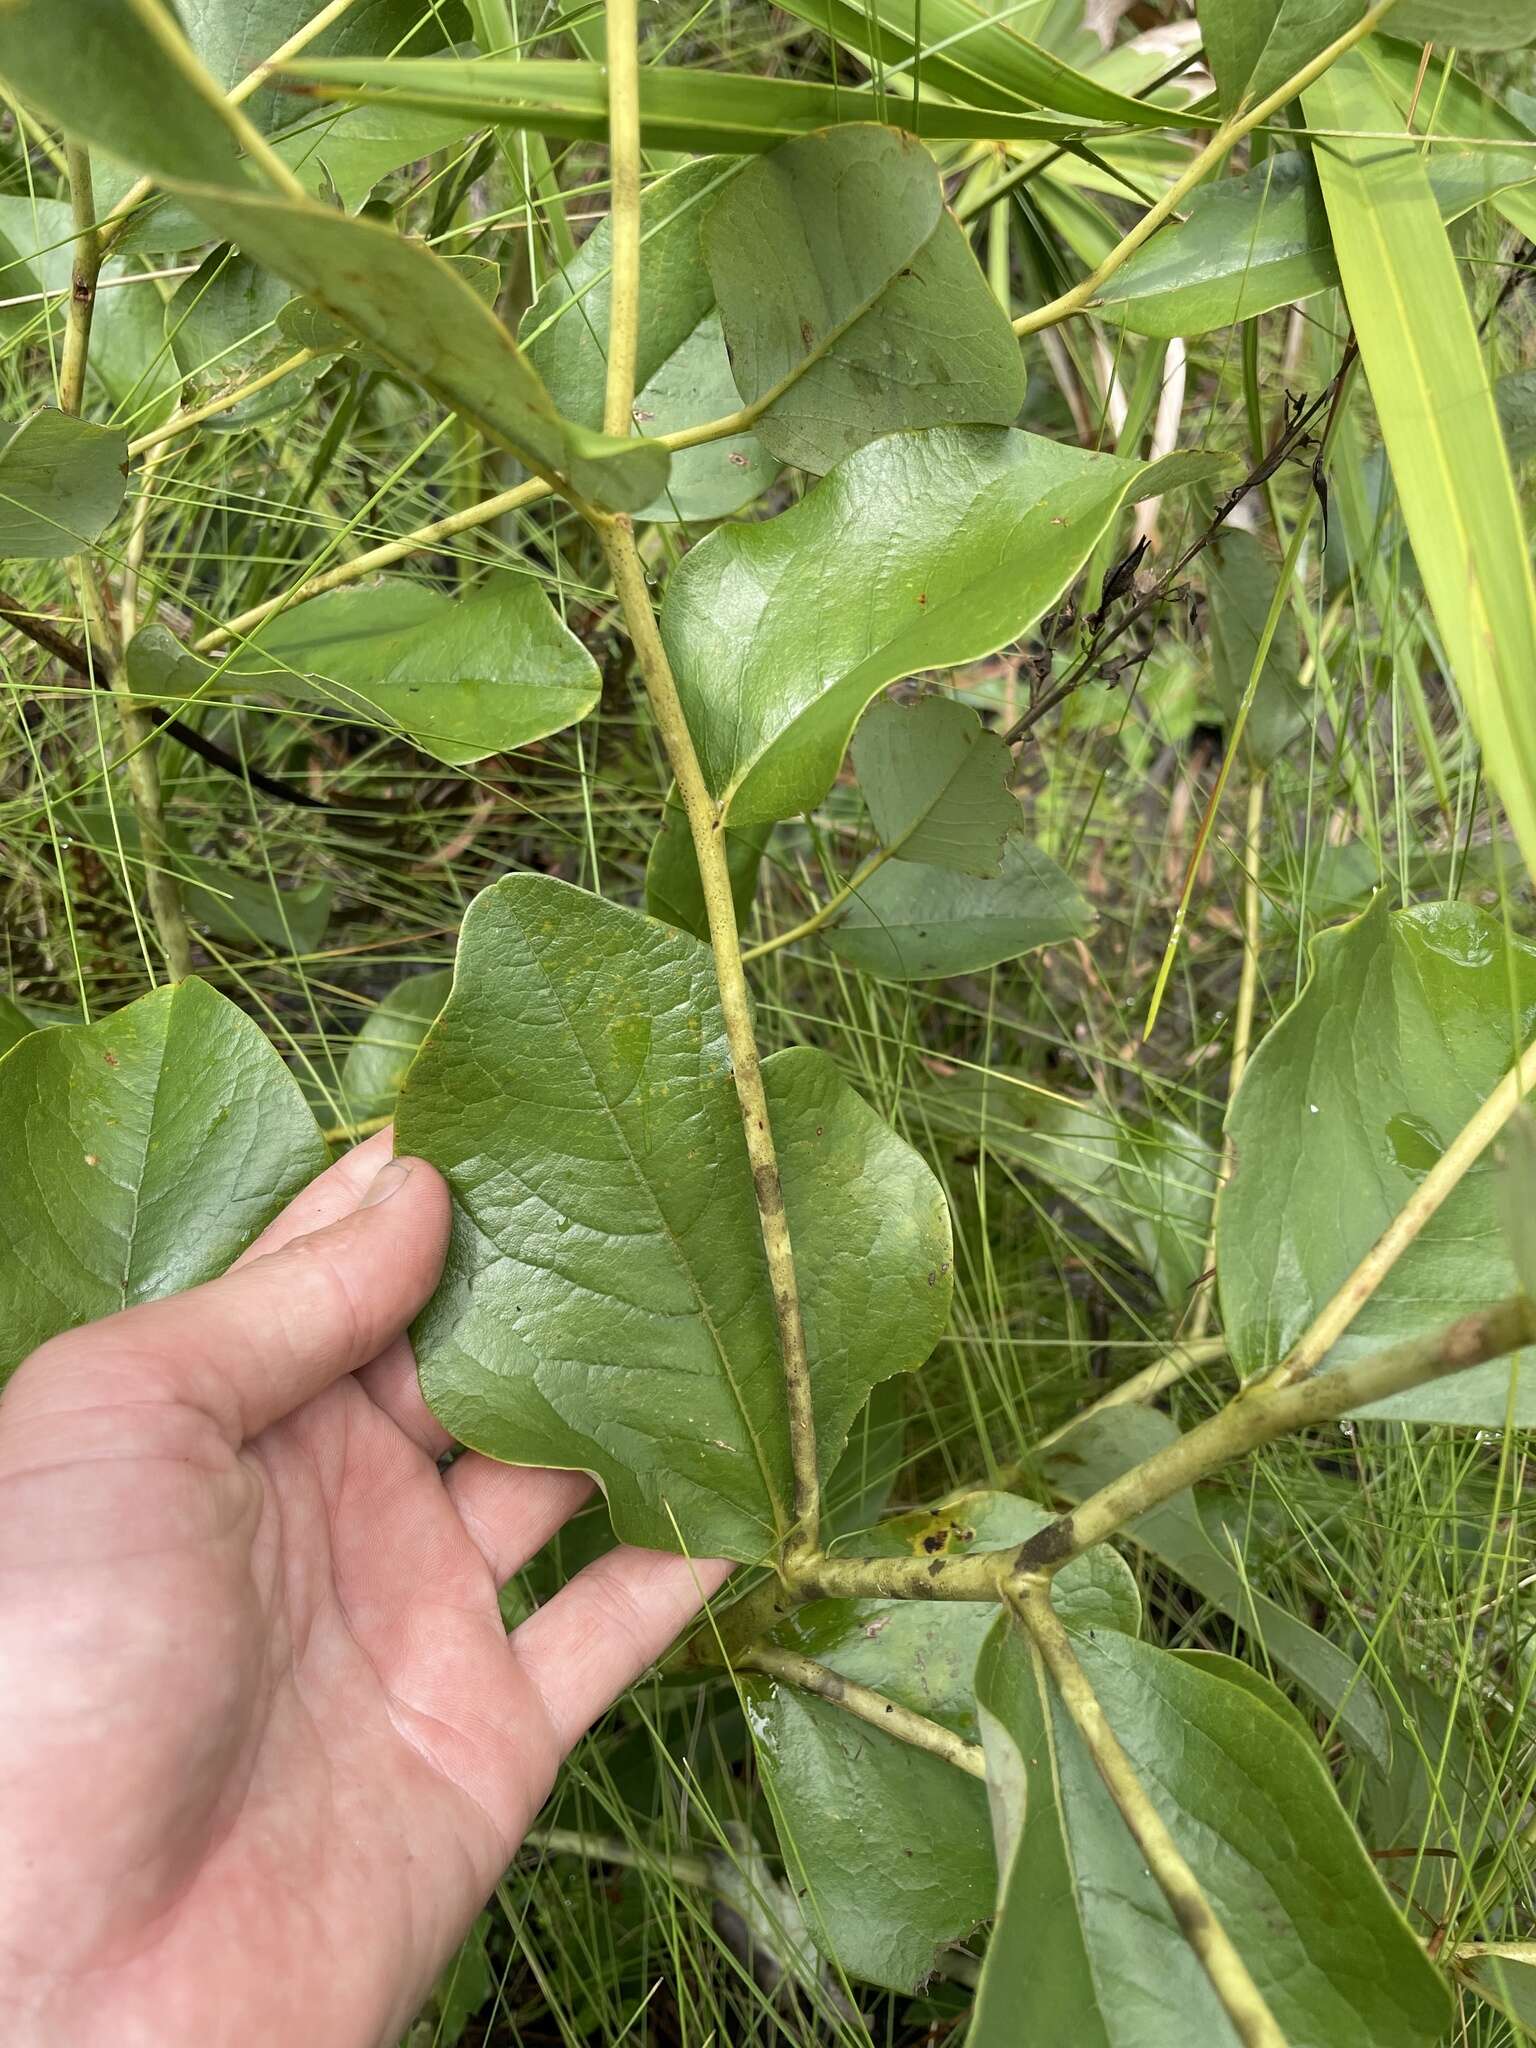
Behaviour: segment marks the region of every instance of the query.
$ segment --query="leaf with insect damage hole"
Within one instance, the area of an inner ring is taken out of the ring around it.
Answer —
[[[1496,919],[1468,905],[1440,902],[1391,913],[1384,891],[1360,918],[1322,933],[1312,944],[1312,973],[1298,1000],[1265,1037],[1250,1063],[1227,1121],[1237,1163],[1218,1208],[1216,1250],[1223,1324],[1237,1369],[1246,1378],[1277,1363],[1364,1257],[1536,1031],[1536,946],[1507,936]],[[1496,1216],[1497,1169],[1487,1156],[1465,1175],[1402,1253],[1329,1353],[1325,1368],[1433,1329],[1515,1292],[1520,1282]],[[1363,1412],[1404,1420],[1500,1428],[1508,1415],[1519,1427],[1536,1424],[1536,1370],[1497,1360],[1393,1397]]]

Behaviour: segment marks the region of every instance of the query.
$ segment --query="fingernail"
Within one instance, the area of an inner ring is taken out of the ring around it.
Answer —
[[[359,1206],[364,1207],[377,1205],[387,1200],[396,1193],[409,1177],[411,1169],[408,1163],[400,1161],[391,1161],[382,1167],[371,1183]]]

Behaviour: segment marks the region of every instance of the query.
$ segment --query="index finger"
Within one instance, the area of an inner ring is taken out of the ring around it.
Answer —
[[[393,1154],[393,1128],[391,1124],[336,1160],[292,1199],[234,1263],[234,1271],[302,1236],[324,1228],[354,1211],[376,1175]]]

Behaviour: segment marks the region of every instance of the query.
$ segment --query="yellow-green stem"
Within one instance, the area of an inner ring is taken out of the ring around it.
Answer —
[[[232,409],[235,405],[284,379],[315,358],[317,351],[306,348],[294,352],[269,369],[230,387],[220,395],[196,407],[178,412],[162,425],[129,443],[129,457],[136,459],[173,440],[189,429]]]
[[[1110,1483],[1032,1537],[1019,1551],[1014,1568],[1021,1574],[1053,1573],[1139,1516],[1203,1480],[1222,1467],[1283,1435],[1336,1420],[1392,1395],[1509,1355],[1536,1340],[1536,1307],[1522,1294],[1486,1310],[1467,1315],[1425,1336],[1412,1339],[1330,1372],[1287,1382],[1276,1377],[1247,1384],[1222,1411]]]
[[[1234,146],[1304,91],[1346,51],[1374,30],[1397,2],[1380,0],[1359,21],[1265,99],[1223,124],[1162,196],[1087,278],[1053,300],[1014,321],[1013,331],[1021,337],[1056,325],[1075,314],[1089,309],[1104,285],[1177,210],[1189,193],[1223,162]]]
[[[792,928],[748,949],[742,957],[749,962],[774,952],[812,934],[832,921],[844,906],[893,855],[893,848],[882,847],[867,859],[847,882],[843,885],[814,913]]]
[[[819,1548],[820,1486],[810,1366],[783,1191],[746,982],[726,852],[724,820],[706,784],[659,630],[629,519],[593,513],[652,712],[687,818],[699,870],[717,982],[777,1325],[786,1398],[794,1493],[792,1524],[780,1531],[785,1565]],[[604,426],[617,436],[631,432],[640,303],[640,129],[636,0],[607,0],[612,263]]]
[[[1536,1042],[1532,1042],[1449,1144],[1389,1225],[1271,1375],[1272,1384],[1283,1387],[1306,1379],[1314,1372],[1411,1243],[1416,1239],[1536,1084]]]
[[[608,71],[611,270],[604,413],[604,430],[611,435],[626,436],[632,429],[639,330],[641,233],[638,26],[636,0],[606,0],[607,67]]]
[[[328,4],[231,88],[226,97],[230,108],[238,107],[266,82],[269,71],[295,56],[352,6],[356,0],[328,0]],[[102,223],[104,253],[111,248],[127,229],[131,215],[154,191],[154,180],[141,177],[114,205]],[[264,162],[272,154],[262,142],[262,155]]]
[[[768,1645],[757,1645],[734,1661],[736,1669],[754,1671],[817,1696],[896,1739],[935,1756],[974,1777],[984,1780],[986,1771],[983,1749],[938,1723],[800,1653]]]
[[[89,155],[84,146],[69,144],[66,150],[74,237],[70,292],[59,372],[59,410],[78,415],[83,405],[90,339],[102,253],[101,240],[94,219],[93,188]]]
[[[1115,1734],[1073,1648],[1067,1631],[1052,1607],[1049,1581],[1037,1578],[1010,1598],[1017,1614],[1083,1744],[1167,1902],[1183,1936],[1194,1951],[1243,2048],[1287,2048],[1286,2040],[1238,1951],[1215,1914],[1205,1892],[1144,1787],[1134,1765]]]
[[[809,1360],[777,1158],[755,1036],[719,810],[706,786],[657,625],[631,525],[625,518],[597,518],[597,524],[653,716],[687,816],[698,865],[734,1082],[740,1107],[781,1347],[794,1475],[794,1526],[784,1532],[787,1555],[815,1551],[819,1536],[820,1492]]]

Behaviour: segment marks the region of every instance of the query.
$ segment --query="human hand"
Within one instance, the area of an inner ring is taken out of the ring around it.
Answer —
[[[181,1296],[128,1310],[50,1341],[18,1370],[0,1403],[0,2001],[7,2048],[374,2047],[396,2041],[515,1850],[571,1743],[672,1638],[729,1568],[621,1547],[589,1566],[508,1638],[496,1592],[591,1492],[582,1474],[508,1467],[467,1452],[443,1474],[435,1462],[450,1442],[423,1405],[404,1328],[435,1286],[448,1235],[449,1199],[442,1179],[422,1161],[390,1162],[387,1132],[344,1158],[297,1199],[225,1277]]]

